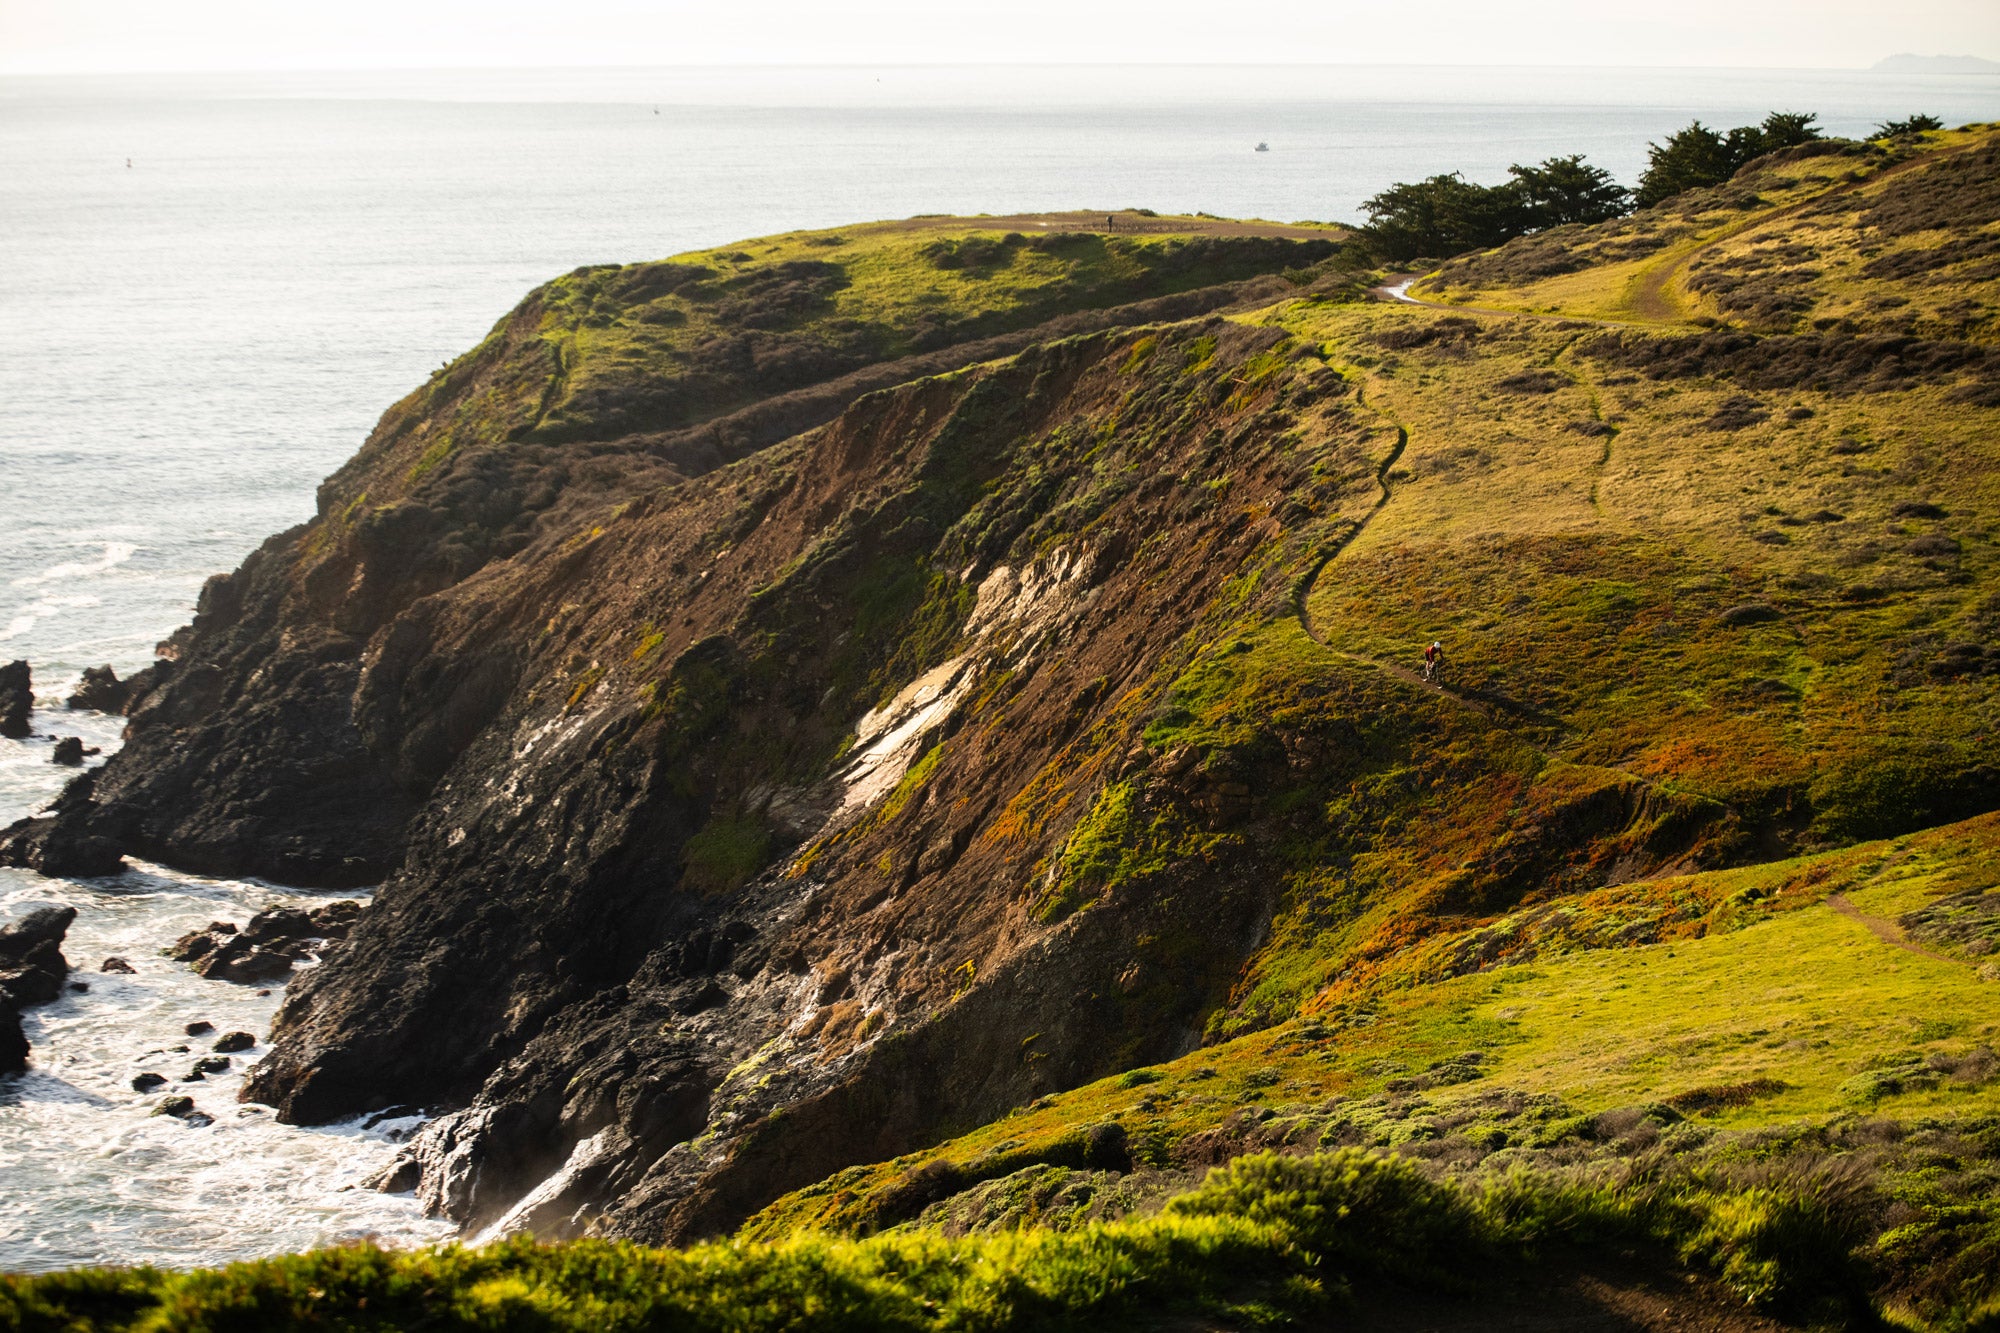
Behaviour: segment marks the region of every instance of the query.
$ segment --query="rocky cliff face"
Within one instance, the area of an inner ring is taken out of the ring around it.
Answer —
[[[1258,938],[1272,906],[1249,864],[1210,867],[1189,890],[1064,920],[1043,902],[1071,804],[1123,763],[1188,636],[1233,597],[1283,602],[1286,534],[1273,511],[1335,505],[1368,485],[1382,434],[1353,420],[1339,376],[1277,331],[1200,322],[1160,332],[1092,335],[1035,348],[1007,362],[870,396],[818,433],[629,506],[546,563],[489,570],[386,637],[356,701],[363,724],[396,735],[433,707],[414,683],[436,680],[477,643],[522,644],[512,697],[446,775],[411,831],[407,857],[340,965],[300,986],[254,1089],[295,1118],[318,1120],[401,1100],[474,1106],[432,1128],[422,1149],[427,1195],[455,1216],[486,1222],[574,1157],[519,1220],[559,1231],[606,1209],[619,1229],[661,1236],[701,1230],[858,1156],[897,1150],[944,1119],[988,1117],[1041,1091],[1193,1044]],[[1169,970],[1147,977],[1149,946],[1174,954]],[[788,1148],[744,1146],[781,1124]],[[1282,416],[1301,448],[1272,450]],[[1265,381],[1245,400],[1241,380],[1255,362]]]
[[[404,1104],[441,1112],[388,1178],[465,1224],[674,1240],[724,1231],[788,1191],[934,1143],[1078,1084],[1396,987],[1482,970],[1571,929],[1597,943],[1659,938],[1657,921],[1576,924],[1569,904],[1658,873],[1765,859],[1991,808],[1990,677],[1945,640],[1990,634],[1979,484],[1992,434],[1978,347],[1868,396],[1839,377],[1773,379],[1779,335],[1732,334],[1728,361],[1684,355],[1686,338],[1600,333],[1558,317],[1449,314],[1363,303],[1325,241],[999,237],[941,223],[793,237],[632,269],[584,270],[537,292],[480,347],[399,406],[321,494],[321,515],[210,585],[113,762],[0,843],[0,854],[60,871],[136,853],[199,869],[333,885],[387,879],[339,954],[295,982],[249,1093],[308,1123]],[[1840,162],[1767,182],[1772,229],[1838,214],[1805,203],[1855,188]],[[1733,194],[1630,225],[1763,245]],[[1120,1170],[1127,1140],[1104,1126],[1064,1149],[1068,1165]],[[1441,635],[1454,667],[1444,690],[1409,671],[1419,645]],[[897,1217],[934,1201],[918,1179]]]
[[[572,1156],[593,1169],[534,1206],[581,1227],[618,1197],[616,1228],[660,1234],[713,1226],[873,1144],[898,1144],[943,1116],[982,1116],[1133,1052],[1187,1047],[1256,939],[1268,905],[1252,885],[1182,905],[1176,931],[1213,947],[1185,988],[1134,1026],[1129,938],[1157,909],[1062,928],[1032,911],[1064,821],[1062,744],[1085,734],[1129,749],[1163,665],[1254,565],[1291,540],[1275,511],[1303,517],[1364,486],[1381,433],[1348,420],[1341,377],[1281,333],[1216,321],[1155,325],[1310,284],[1329,242],[1175,240],[1124,244],[1054,239],[1055,276],[1019,281],[1045,255],[999,246],[982,281],[1008,298],[960,327],[874,325],[863,338],[811,286],[769,310],[771,283],[676,267],[580,274],[532,297],[476,352],[391,412],[358,457],[323,488],[320,519],[279,537],[204,590],[194,623],[163,647],[173,669],[133,712],[126,750],[7,844],[49,872],[101,872],[123,851],[205,871],[326,885],[391,878],[340,960],[297,986],[252,1091],[297,1120],[318,1121],[395,1103],[471,1107],[436,1126],[423,1152],[428,1197],[470,1223],[492,1219]],[[877,1089],[905,1083],[920,1045],[960,1048],[896,1115],[862,1117],[755,1184],[713,1187],[751,1127],[858,1079]],[[734,379],[714,372],[714,338],[617,378],[591,330],[650,319],[704,281],[762,299],[734,312]],[[895,258],[964,281],[956,251],[923,235],[894,241]],[[937,1018],[982,1005],[1011,1016],[947,1036]],[[1269,445],[1283,429],[1310,434],[1312,448],[1282,456]],[[1023,1059],[1019,1024],[1047,1032]],[[962,1064],[975,1028],[987,1058]],[[1096,988],[1103,1012],[1073,1011]],[[1277,569],[1258,595],[1283,598]]]

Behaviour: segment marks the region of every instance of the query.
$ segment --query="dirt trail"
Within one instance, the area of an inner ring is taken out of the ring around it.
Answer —
[[[1482,695],[1475,696],[1423,678],[1421,674],[1412,668],[1348,651],[1329,642],[1312,623],[1309,608],[1310,596],[1324,570],[1358,538],[1393,497],[1388,475],[1406,451],[1409,439],[1407,428],[1396,423],[1397,442],[1375,471],[1379,495],[1372,508],[1326,549],[1304,578],[1296,602],[1295,612],[1304,632],[1324,649],[1350,661],[1376,668],[1422,690],[1434,691],[1497,722],[1503,722],[1502,711],[1516,712],[1533,721],[1548,721],[1516,706]]]
[[[1962,961],[1911,942],[1899,926],[1889,920],[1864,913],[1843,893],[1834,893],[1824,901],[1835,911],[1863,925],[1880,940],[1895,947],[1933,960],[1962,965]]]
[[[1458,314],[1473,314],[1507,318],[1523,318],[1612,328],[1649,327],[1637,321],[1578,316],[1557,312],[1539,312],[1433,301],[1410,295],[1409,288],[1428,274],[1400,276],[1393,281],[1371,289],[1370,293],[1383,299]]]
[[[1085,232],[1143,235],[1192,235],[1342,240],[1352,234],[1349,228],[1334,226],[1302,226],[1263,221],[1172,215],[1149,216],[1132,211],[1098,212],[1074,211],[987,216],[925,215],[896,221],[878,222],[851,231],[937,231],[944,230]]]

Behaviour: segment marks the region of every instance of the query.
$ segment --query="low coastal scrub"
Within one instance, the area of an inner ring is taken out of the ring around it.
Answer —
[[[1062,1231],[1032,1230],[949,1239],[913,1230],[853,1241],[808,1234],[776,1243],[715,1242],[673,1251],[598,1240],[543,1246],[529,1240],[404,1252],[359,1245],[193,1272],[106,1269],[0,1279],[0,1327],[16,1329],[255,1330],[319,1328],[473,1330],[1077,1329],[1145,1325],[1167,1312],[1200,1313],[1246,1327],[1275,1327],[1338,1310],[1357,1295],[1408,1288],[1468,1297],[1521,1280],[1523,1269],[1555,1281],[1617,1259],[1692,1269],[1710,1306],[1737,1302],[1788,1318],[1865,1321],[1895,1274],[1873,1241],[1875,1200],[1852,1177],[1833,1172],[1664,1175],[1635,1168],[1620,1179],[1518,1174],[1478,1187],[1438,1183],[1404,1159],[1349,1149],[1305,1158],[1262,1154],[1237,1159],[1151,1217]],[[1937,1312],[1950,1328],[1984,1327],[1969,1305]]]

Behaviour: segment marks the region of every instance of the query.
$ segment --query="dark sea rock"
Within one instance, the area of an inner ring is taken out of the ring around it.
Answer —
[[[164,1116],[178,1119],[192,1126],[206,1126],[213,1123],[213,1118],[197,1108],[191,1097],[183,1095],[165,1097],[151,1113],[155,1116]]]
[[[251,985],[288,976],[295,962],[324,953],[345,937],[362,912],[362,904],[349,900],[325,905],[310,913],[287,907],[274,907],[256,914],[240,930],[233,922],[212,922],[207,930],[182,936],[165,952],[174,960],[190,963],[202,977]]]
[[[46,907],[37,909],[10,928],[0,929],[0,993],[19,1008],[44,1003],[57,999],[69,974],[69,966],[59,947],[77,912],[73,907]]]
[[[92,710],[109,713],[122,713],[128,688],[118,677],[114,669],[109,664],[98,667],[86,668],[79,684],[66,701],[65,708]]]
[[[51,762],[59,766],[74,767],[81,767],[85,757],[85,750],[81,738],[73,736],[58,738],[51,756]]]
[[[214,1031],[214,1025],[210,1022],[203,1020],[187,1024],[184,1030],[187,1036],[201,1036]]]
[[[0,865],[34,869],[51,876],[86,878],[115,874],[125,868],[117,842],[96,829],[94,789],[100,770],[89,770],[72,779],[45,813],[19,821],[0,832]]]
[[[111,714],[126,714],[149,694],[171,670],[171,663],[160,662],[141,670],[122,681],[110,665],[86,668],[77,689],[66,700],[66,708],[90,710]]]
[[[195,964],[195,971],[204,978],[248,985],[280,979],[290,974],[295,960],[289,955],[249,943],[239,936],[232,942],[211,952]]]
[[[0,930],[0,1075],[24,1071],[30,1049],[20,1023],[19,1009],[51,1001],[60,996],[70,968],[59,947],[77,912],[71,907],[46,907],[35,910],[13,926]]]
[[[217,1052],[227,1054],[249,1050],[257,1044],[254,1034],[243,1031],[234,1031],[226,1034],[215,1042],[212,1049]]]
[[[242,930],[242,937],[249,941],[259,943],[302,939],[317,934],[316,927],[310,915],[295,908],[274,907],[254,915]]]
[[[202,931],[191,932],[180,937],[163,952],[174,961],[192,963],[209,953],[222,941],[237,934],[237,928],[233,922],[212,922]]]
[[[207,1075],[227,1073],[231,1066],[231,1060],[226,1056],[206,1056],[195,1061],[190,1071],[182,1081],[192,1081],[205,1079]]]
[[[135,1092],[146,1093],[166,1085],[168,1081],[166,1077],[158,1073],[146,1072],[135,1076],[131,1081],[131,1086]]]
[[[136,974],[136,969],[124,958],[116,956],[105,958],[99,969],[101,973],[129,974]]]
[[[19,739],[30,735],[29,719],[33,706],[32,684],[29,663],[25,660],[15,660],[0,667],[0,737]]]
[[[0,1077],[26,1071],[30,1047],[23,1031],[18,1010],[11,1002],[0,999]]]

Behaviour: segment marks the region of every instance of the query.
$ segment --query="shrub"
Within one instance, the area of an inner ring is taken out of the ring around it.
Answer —
[[[1489,1229],[1458,1191],[1432,1182],[1412,1163],[1351,1148],[1308,1158],[1283,1157],[1268,1153],[1240,1157],[1212,1172],[1199,1190],[1171,1201],[1168,1213],[1177,1216],[1230,1216],[1273,1228],[1299,1247],[1323,1258],[1339,1274],[1461,1284],[1465,1260],[1488,1247]]]
[[[1892,139],[1919,136],[1927,132],[1944,129],[1943,123],[1938,117],[1918,113],[1901,120],[1888,120],[1877,126],[1872,137],[1878,139]]]
[[[1673,1227],[1682,1261],[1703,1265],[1753,1307],[1800,1315],[1837,1313],[1844,1304],[1867,1308],[1855,1248],[1864,1231],[1844,1179],[1826,1176],[1737,1189],[1692,1192],[1676,1202],[1694,1215],[1691,1223]]]

